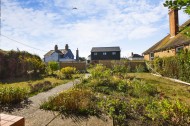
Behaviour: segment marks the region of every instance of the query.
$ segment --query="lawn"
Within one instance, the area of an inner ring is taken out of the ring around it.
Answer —
[[[46,77],[46,78],[30,81],[15,82],[11,83],[0,83],[0,87],[16,87],[29,88],[29,85],[27,84],[31,84],[34,85],[38,83],[41,83],[45,81],[50,81],[51,83],[56,85],[63,84],[69,81],[70,80],[63,80],[51,77]]]
[[[157,87],[158,91],[160,92],[167,97],[169,97],[174,100],[179,99],[182,101],[183,101],[190,105],[190,86],[183,84],[175,82],[172,81],[161,77],[155,76],[149,73],[128,73],[128,76],[131,77],[135,77],[143,80],[150,84],[151,84]]]

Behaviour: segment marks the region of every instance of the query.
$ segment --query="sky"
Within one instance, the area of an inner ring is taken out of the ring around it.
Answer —
[[[164,37],[169,34],[169,25],[168,8],[162,6],[165,0],[1,0],[1,28],[0,49],[7,50],[14,50],[27,51],[33,54],[38,54],[42,59],[48,51],[53,50],[55,45],[58,45],[58,49],[64,49],[67,43],[75,56],[76,49],[79,48],[79,57],[87,57],[90,53],[92,47],[103,47],[120,46],[121,50],[121,56],[126,57],[130,56],[131,52],[141,54]],[[190,16],[179,10],[179,25],[190,19]]]

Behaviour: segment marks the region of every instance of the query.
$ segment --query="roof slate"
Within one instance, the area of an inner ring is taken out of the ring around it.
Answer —
[[[93,47],[91,51],[92,52],[106,52],[117,51],[121,51],[119,46],[115,47]]]
[[[61,49],[56,51],[55,50],[51,50],[44,55],[45,56],[50,56],[51,55],[55,52],[60,53],[58,54],[63,55],[67,54],[67,53],[70,49],[69,50]]]
[[[169,49],[174,48],[178,46],[181,46],[190,44],[190,36],[189,38],[186,34],[185,36],[185,33],[188,32],[190,33],[190,18],[189,20],[185,22],[185,23],[181,25],[179,29],[180,29],[180,31],[175,37],[171,38],[170,39],[170,35],[168,35],[154,45],[144,52],[143,53],[143,54],[147,54],[152,52],[156,52]]]

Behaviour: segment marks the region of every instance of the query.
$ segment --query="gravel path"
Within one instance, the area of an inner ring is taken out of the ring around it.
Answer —
[[[73,119],[69,118],[63,119],[59,116],[56,116],[59,114],[55,112],[46,111],[39,109],[41,103],[46,100],[51,96],[55,96],[56,95],[64,90],[68,90],[69,88],[73,87],[73,83],[75,84],[79,83],[79,80],[74,80],[72,83],[72,81],[65,84],[63,84],[52,89],[46,92],[39,93],[39,94],[29,98],[29,101],[31,101],[31,104],[24,108],[19,110],[16,110],[8,114],[14,115],[21,116],[25,118],[25,126],[95,126],[93,125],[100,126],[108,126],[112,125],[112,122],[110,120],[106,122],[102,120],[95,117],[91,117],[88,119],[77,119],[77,121],[73,121]]]

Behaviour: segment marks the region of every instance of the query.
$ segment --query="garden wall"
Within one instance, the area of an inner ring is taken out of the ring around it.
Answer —
[[[65,67],[69,67],[67,66],[71,67],[75,67],[77,70],[82,71],[86,71],[86,62],[60,62],[60,69]]]
[[[102,64],[105,66],[109,68],[112,68],[114,64],[123,64],[128,68],[130,68],[130,71],[135,71],[138,66],[143,66],[145,69],[146,67],[145,61],[136,61],[122,60],[100,60],[93,63]]]

